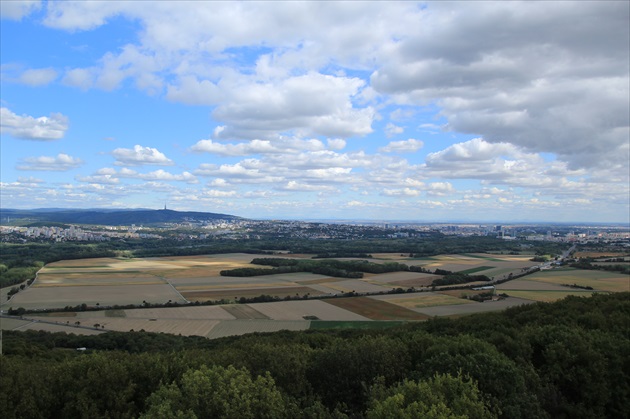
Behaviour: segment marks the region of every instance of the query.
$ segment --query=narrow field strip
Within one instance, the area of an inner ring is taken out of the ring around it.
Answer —
[[[242,335],[250,333],[271,332],[275,332],[283,330],[293,330],[291,331],[307,330],[310,325],[310,321],[286,321],[264,320],[227,320],[219,322],[211,331],[204,336],[210,339],[220,338],[229,336]]]
[[[494,266],[482,266],[474,268],[473,268],[462,271],[457,272],[459,273],[464,274],[472,274],[484,271],[488,271],[486,270],[497,268]]]
[[[236,319],[264,319],[269,320],[269,317],[248,305],[238,305],[226,305],[222,307],[225,311]]]
[[[383,298],[371,297],[385,301],[412,310],[420,308],[447,305],[472,304],[472,301],[448,295],[433,293],[423,293],[419,295],[409,296],[399,296],[393,295],[388,298]]]
[[[507,294],[512,297],[521,298],[539,302],[553,302],[564,298],[570,295],[575,296],[579,296],[590,297],[595,291],[565,290],[546,290],[530,291],[520,290],[518,291],[506,291]]]
[[[428,316],[387,302],[367,297],[355,297],[351,298],[334,298],[323,300],[327,303],[350,311],[373,320],[426,320]]]

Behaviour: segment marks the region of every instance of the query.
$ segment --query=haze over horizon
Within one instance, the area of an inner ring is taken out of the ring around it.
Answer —
[[[161,208],[230,214],[247,218],[517,221],[630,223],[630,3],[614,1],[534,2],[120,2],[2,1],[0,26],[1,100],[0,207],[5,208]]]

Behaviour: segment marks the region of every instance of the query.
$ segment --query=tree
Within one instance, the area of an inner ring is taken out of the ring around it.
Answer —
[[[267,418],[273,418],[292,417],[289,406],[275,385],[274,381],[268,373],[252,379],[249,372],[244,369],[237,369],[231,366],[225,368],[218,366],[210,367],[204,366],[196,370],[188,370],[179,381],[161,387],[149,397],[147,411],[140,417],[146,419],[160,417],[177,417],[181,418],[210,417]]]
[[[366,413],[367,419],[390,418],[418,418],[437,419],[458,418],[462,419],[469,418],[474,419],[497,418],[497,413],[490,410],[475,382],[469,377],[464,378],[460,373],[455,378],[449,374],[437,374],[428,380],[418,382],[409,380],[405,380],[401,383],[388,388],[379,383],[372,390],[370,406]]]

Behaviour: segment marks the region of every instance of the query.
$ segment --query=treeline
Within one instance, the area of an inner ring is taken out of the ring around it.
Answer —
[[[0,367],[0,410],[5,418],[75,417],[80,418],[167,418],[224,417],[265,418],[383,418],[396,417],[553,418],[626,417],[630,403],[630,366],[626,357],[630,350],[630,292],[588,297],[570,297],[552,304],[539,303],[509,309],[504,312],[475,315],[453,320],[441,318],[387,329],[289,332],[250,335],[210,341],[203,338],[134,332],[79,336],[38,332],[5,332]]]
[[[352,260],[348,261],[332,260],[313,260],[278,258],[254,258],[251,263],[257,265],[272,266],[272,269],[264,268],[239,268],[221,271],[219,275],[239,277],[256,276],[301,272],[306,272],[336,277],[347,278],[362,278],[364,273],[380,274],[391,272],[405,271],[428,272],[422,268],[395,262],[383,263],[375,263],[364,260]]]
[[[117,254],[110,245],[98,244],[54,243],[30,243],[18,244],[0,243],[0,288],[11,286],[34,278],[37,271],[42,268],[45,264],[66,259],[76,259],[100,257],[112,257]]]
[[[485,275],[473,275],[462,273],[454,272],[446,270],[441,269],[437,269],[433,272],[437,275],[441,275],[443,276],[432,281],[432,285],[436,286],[455,285],[468,283],[473,282],[482,281],[486,282],[492,279]]]
[[[602,265],[594,263],[593,259],[587,258],[581,258],[576,262],[574,262],[568,265],[576,269],[594,270],[601,270],[613,272],[619,272],[623,274],[630,275],[630,264],[622,264],[606,265]]]

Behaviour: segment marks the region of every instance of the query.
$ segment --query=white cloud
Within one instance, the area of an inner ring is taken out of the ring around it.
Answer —
[[[208,80],[203,80],[199,81],[195,76],[189,75],[179,78],[179,85],[168,85],[166,98],[175,102],[179,102],[191,105],[213,105],[217,104],[223,95],[221,89],[215,84]]]
[[[110,174],[96,174],[89,176],[74,176],[77,181],[91,184],[108,185],[115,185],[120,183],[119,179]]]
[[[385,132],[387,137],[392,137],[396,135],[401,134],[404,132],[404,128],[393,124],[394,123],[388,123],[385,128]]]
[[[6,0],[0,2],[0,15],[2,19],[20,20],[41,8],[41,1],[37,0],[33,1],[27,0]]]
[[[372,132],[371,124],[375,114],[374,110],[370,107],[358,109],[353,106],[351,99],[364,85],[364,81],[358,78],[338,77],[316,73],[310,73],[305,75],[293,77],[278,82],[264,83],[254,83],[243,80],[237,85],[230,86],[229,95],[213,112],[213,117],[226,123],[222,130],[215,132],[219,138],[235,139],[265,138],[283,133],[293,133],[299,136],[320,135],[335,137],[361,136]]]
[[[328,139],[327,141],[329,149],[332,150],[341,150],[346,147],[346,141],[342,139]]]
[[[302,139],[281,137],[273,140],[254,140],[237,143],[230,143],[226,144],[210,140],[199,140],[190,150],[197,153],[205,152],[223,156],[246,156],[254,154],[294,154],[303,151],[321,151],[327,148],[325,144],[321,141],[316,139],[304,140]],[[345,145],[345,140],[328,140],[328,148],[335,149],[343,148]]]
[[[192,174],[188,172],[184,172],[180,174],[172,174],[161,169],[146,173],[140,173],[123,167],[116,176],[122,178],[140,179],[150,181],[179,181],[194,184],[198,183],[198,179]]]
[[[17,170],[32,171],[67,171],[78,167],[83,164],[83,160],[61,153],[54,157],[49,156],[29,157],[21,160],[21,161],[16,167]]]
[[[208,190],[203,192],[203,196],[204,195],[208,197],[217,198],[234,197],[237,194],[236,191],[230,191],[212,190]]]
[[[415,197],[420,195],[420,191],[413,189],[409,188],[406,188],[402,189],[384,189],[383,191],[383,195],[391,197]]]
[[[224,179],[220,178],[217,178],[208,183],[209,186],[214,187],[224,188],[232,186]]]
[[[162,165],[169,166],[174,164],[172,160],[169,159],[162,153],[155,148],[145,147],[136,144],[133,149],[118,148],[113,151],[112,154],[116,159],[115,165],[124,166],[156,165]]]
[[[35,178],[31,176],[27,178],[19,176],[17,180],[18,183],[27,184],[37,184],[44,183],[44,180],[37,178]]]
[[[47,15],[44,21],[45,24],[50,27],[69,30],[69,31],[93,29],[104,24],[107,19],[121,13],[123,10],[117,2],[109,2],[101,1],[97,2],[84,1],[69,5],[67,2],[49,2],[47,6]]]
[[[451,183],[447,182],[433,182],[428,185],[428,194],[432,196],[445,196],[454,192],[454,189]]]
[[[272,142],[267,140],[254,140],[247,142],[236,144],[221,144],[208,139],[209,140],[201,140],[194,145],[191,149],[194,152],[204,152],[226,156],[245,156],[253,154],[278,153],[282,151],[281,149],[272,144]]]
[[[401,141],[395,141],[391,142],[386,146],[379,149],[380,152],[389,153],[414,153],[421,149],[424,145],[423,141],[412,139]]]
[[[20,75],[19,80],[20,83],[35,87],[36,86],[41,86],[46,85],[53,81],[57,78],[57,72],[52,68],[44,68],[40,69],[30,69],[25,71]]]
[[[543,4],[523,2],[457,3],[436,2],[428,4],[415,34],[404,39],[390,50],[387,62],[371,75],[372,86],[380,93],[391,96],[396,103],[422,106],[436,102],[441,108],[439,115],[448,121],[446,128],[453,131],[482,135],[485,141],[493,143],[510,143],[534,152],[553,152],[573,168],[607,165],[611,163],[628,165],[626,154],[620,154],[628,142],[630,112],[628,74],[628,63],[630,47],[629,2],[551,2]]]
[[[8,134],[16,138],[32,140],[42,140],[42,141],[62,139],[68,129],[68,118],[60,113],[53,113],[48,117],[43,116],[35,118],[27,115],[17,115],[4,106],[0,110],[0,132]]]
[[[90,69],[75,68],[75,69],[68,70],[62,80],[62,84],[73,87],[77,87],[83,90],[86,90],[90,88],[94,85],[94,78],[95,80],[94,70]]]
[[[300,183],[296,181],[290,181],[286,184],[278,189],[289,191],[306,192],[312,192],[316,191],[318,192],[322,191],[329,192],[334,192],[338,190],[330,186],[324,185],[316,185],[304,183]]]

